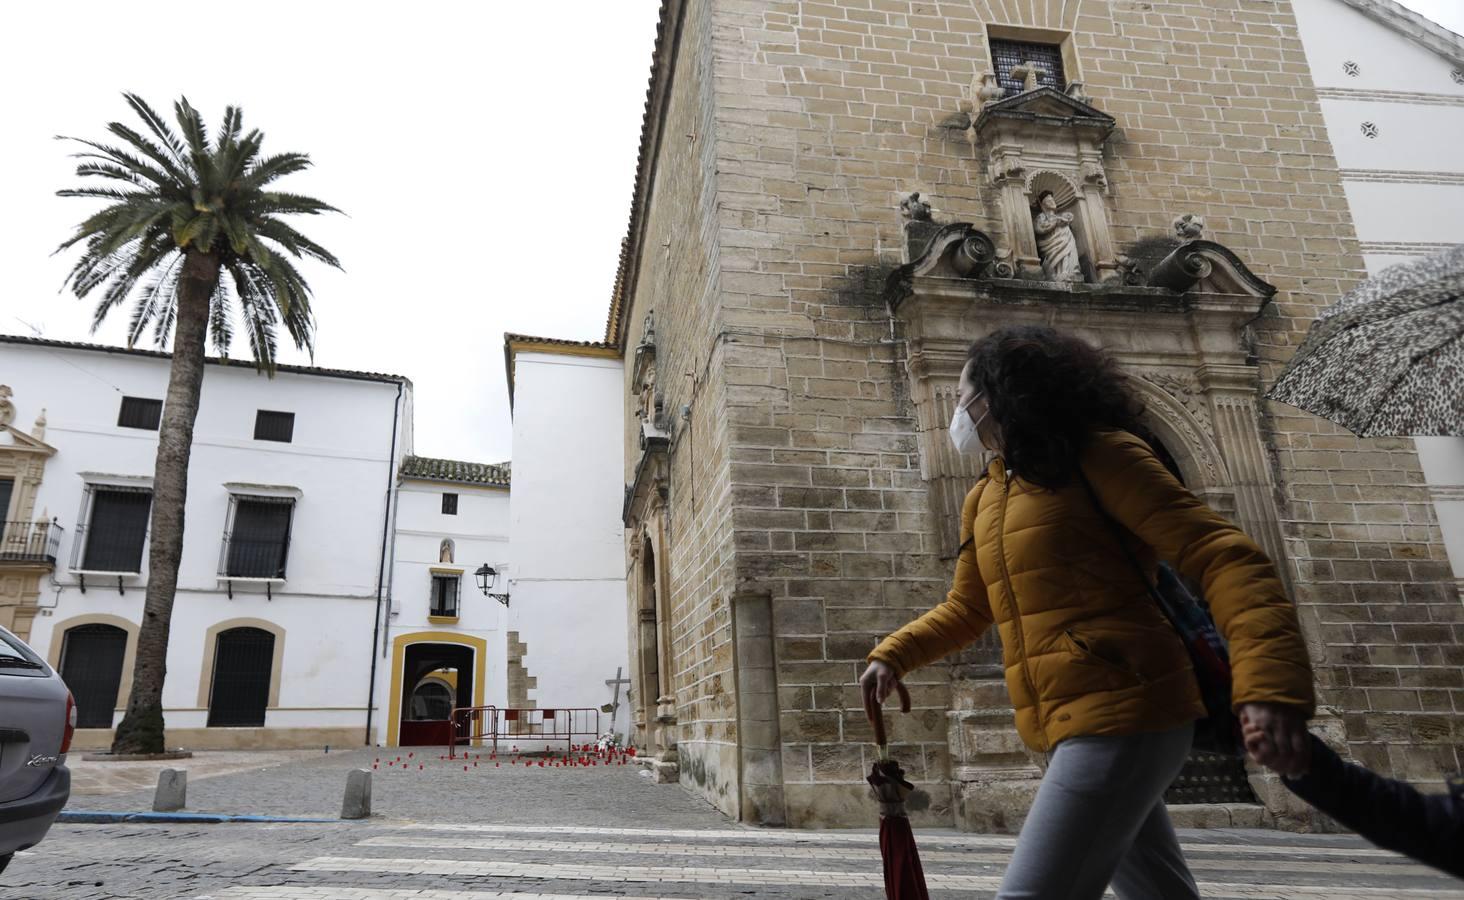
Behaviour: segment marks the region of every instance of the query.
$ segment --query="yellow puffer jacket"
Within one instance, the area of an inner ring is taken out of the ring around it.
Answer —
[[[1120,548],[1113,523],[1098,511],[1081,479],[1053,492],[1008,474],[999,458],[964,501],[961,544],[952,590],[944,602],[884,640],[868,658],[888,663],[900,676],[971,644],[995,621],[1003,647],[1005,677],[1022,739],[1033,750],[1045,751],[1071,736],[1139,733],[1176,727],[1206,715],[1186,649]],[[1082,454],[1081,467],[1107,514],[1123,526],[1130,551],[1152,575],[1157,555],[1200,584],[1219,628],[1229,643],[1236,703],[1273,702],[1297,706],[1310,716],[1315,702],[1310,668],[1296,615],[1271,561],[1253,541],[1181,486],[1142,440],[1121,430],[1098,431]]]

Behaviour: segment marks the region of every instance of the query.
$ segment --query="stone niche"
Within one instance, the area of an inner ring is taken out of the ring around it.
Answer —
[[[1148,411],[1146,424],[1175,460],[1187,485],[1216,510],[1237,523],[1275,559],[1285,579],[1289,569],[1260,422],[1260,378],[1245,345],[1245,326],[1276,293],[1224,245],[1199,237],[1201,224],[1192,215],[1175,220],[1174,235],[1154,237],[1154,255],[1136,261],[1113,259],[1103,237],[1095,245],[1096,265],[1111,276],[1102,283],[1061,282],[1014,277],[992,238],[968,222],[938,226],[920,254],[890,274],[885,296],[907,346],[907,379],[917,421],[921,470],[929,488],[934,529],[948,559],[955,554],[962,498],[984,470],[985,460],[954,454],[947,436],[958,378],[970,343],[1003,325],[1043,323],[1076,334],[1110,351],[1129,374]],[[1001,677],[1001,652],[994,631],[957,659],[949,733],[957,824],[975,831],[1019,829],[1041,773],[1016,736]],[[1266,777],[1252,771],[1248,781],[1272,822],[1294,822],[1296,813]],[[1023,219],[1029,180],[1012,173],[1009,229]],[[1088,196],[1088,221],[1104,223],[1095,195],[1102,182],[1089,179],[1078,182],[1079,197]],[[1316,626],[1302,609],[1302,623],[1314,660],[1325,659]],[[1246,790],[1247,774],[1239,769],[1232,777],[1240,791]],[[1017,262],[1032,263],[1018,240]],[[1106,236],[1106,223],[1088,235]],[[1041,165],[1056,165],[1051,150]]]
[[[982,104],[971,125],[970,137],[983,153],[987,179],[997,190],[1006,245],[998,249],[997,273],[1008,277],[1094,283],[1120,279],[1120,263],[1111,235],[1103,145],[1115,126],[1115,119],[1092,106],[1079,83],[1070,84],[1066,91],[1037,86],[1035,79],[1028,79],[1028,89],[1007,98],[991,78],[978,80],[977,97]],[[1054,274],[1049,253],[1040,252],[1044,224],[1051,228],[1047,241],[1075,250],[1073,264],[1060,274]],[[1043,210],[1043,200],[1051,196],[1051,209]]]

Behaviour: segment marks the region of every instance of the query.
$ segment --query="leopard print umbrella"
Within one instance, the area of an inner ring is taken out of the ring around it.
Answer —
[[[1464,244],[1409,263],[1394,266],[1369,279],[1319,314],[1301,345],[1267,396],[1274,399],[1336,422],[1361,437],[1394,436],[1464,436]]]

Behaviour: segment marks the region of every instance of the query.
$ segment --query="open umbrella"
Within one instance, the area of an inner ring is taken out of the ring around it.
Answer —
[[[1363,283],[1320,313],[1301,345],[1267,396],[1333,421],[1362,437],[1387,436],[1464,436],[1464,244],[1409,263],[1393,266]]]
[[[879,756],[867,778],[879,803],[881,817],[879,838],[883,863],[886,897],[890,900],[930,900],[905,805],[905,800],[916,788],[904,778],[904,772],[897,762],[889,758],[885,728],[881,705],[866,694],[865,703],[866,713],[873,727]],[[902,712],[910,712],[911,700],[908,690],[902,683],[896,682]]]

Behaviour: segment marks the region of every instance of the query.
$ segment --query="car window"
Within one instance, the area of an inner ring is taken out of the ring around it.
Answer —
[[[7,668],[24,668],[29,669],[42,667],[42,663],[39,657],[26,645],[17,638],[7,632],[0,630],[0,667]]]

